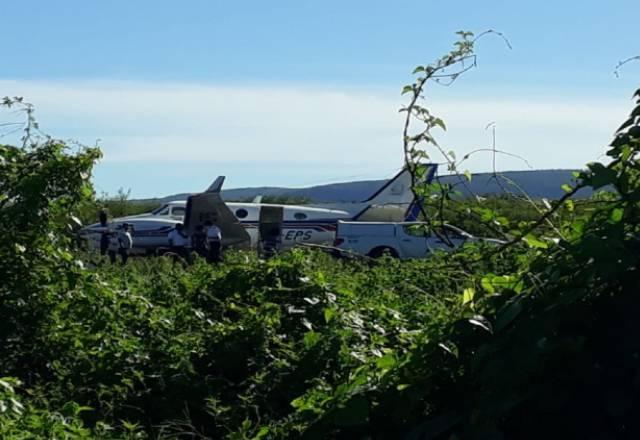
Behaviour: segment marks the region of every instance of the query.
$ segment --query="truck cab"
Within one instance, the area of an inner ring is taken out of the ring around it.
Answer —
[[[425,258],[435,250],[450,250],[458,247],[474,237],[462,230],[451,225],[445,225],[441,227],[439,233],[446,236],[447,240],[443,240],[436,234],[428,229],[425,222],[349,222],[339,221],[334,246],[339,249],[376,258],[387,254],[391,256],[403,259],[416,258]]]

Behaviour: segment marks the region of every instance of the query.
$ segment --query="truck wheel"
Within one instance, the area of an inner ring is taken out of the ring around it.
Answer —
[[[382,247],[377,247],[373,249],[369,252],[368,256],[374,258],[379,258],[385,255],[385,254],[390,256],[394,258],[398,258],[398,254],[395,249],[385,246],[380,246]]]

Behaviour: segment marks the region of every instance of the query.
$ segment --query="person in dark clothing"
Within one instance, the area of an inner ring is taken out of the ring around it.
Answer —
[[[106,227],[107,225],[108,219],[108,215],[106,210],[105,209],[101,209],[99,213],[99,220],[100,224],[102,227]]]
[[[108,215],[106,210],[102,209],[99,214],[99,221],[102,228],[104,228],[103,232],[101,232],[100,241],[100,255],[102,256],[106,255],[109,245],[110,237],[108,229],[107,231],[108,223]]]
[[[281,229],[277,226],[272,226],[267,232],[263,238],[262,236],[262,254],[263,258],[268,259],[272,257],[280,250],[281,240]]]
[[[191,242],[192,248],[197,254],[204,258],[207,258],[208,251],[207,242],[207,236],[203,226],[201,225],[197,225],[194,233],[191,238]]]

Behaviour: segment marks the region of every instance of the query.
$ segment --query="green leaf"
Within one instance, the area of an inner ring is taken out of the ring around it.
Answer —
[[[586,179],[586,183],[596,189],[600,188],[613,183],[616,179],[616,172],[612,169],[606,167],[600,163],[596,162],[588,165],[591,172],[591,175]]]
[[[11,403],[12,410],[15,414],[20,415],[22,414],[24,410],[24,406],[19,402],[13,398],[9,398],[9,402]]]
[[[571,192],[574,189],[568,184],[565,184],[561,185],[562,190],[566,192],[567,193]]]
[[[308,331],[310,332],[305,333],[303,338],[303,342],[305,346],[306,349],[309,349],[315,346],[321,339],[321,334],[317,332],[313,331]]]
[[[484,289],[490,294],[496,293],[495,292],[495,290],[490,278],[488,277],[483,277],[481,280],[481,284]]]
[[[255,440],[259,440],[265,437],[269,434],[270,430],[269,427],[262,427],[255,436],[254,438]]]
[[[412,73],[415,74],[419,72],[423,72],[425,71],[425,67],[423,66],[417,66],[413,71]]]
[[[635,118],[630,118],[622,124],[616,131],[616,132],[620,132],[633,125],[634,125],[635,121]]]
[[[529,234],[524,237],[524,241],[531,247],[544,249],[548,248],[548,244],[540,240],[532,234]]]
[[[0,387],[2,387],[9,392],[13,394],[14,390],[11,384],[8,382],[4,380],[0,379]]]
[[[438,126],[442,128],[445,132],[446,130],[446,126],[444,122],[441,118],[434,118],[432,122],[433,122],[434,126]]]
[[[464,289],[462,297],[462,304],[465,305],[469,303],[473,302],[475,295],[475,289],[471,287]]]
[[[610,220],[615,223],[619,223],[623,218],[624,214],[624,209],[620,208],[616,208],[611,211],[610,216]]]
[[[575,206],[573,200],[569,200],[571,199],[565,201],[565,205],[568,211],[570,212],[574,212],[575,208]]]
[[[336,313],[336,310],[332,308],[325,308],[324,311],[324,318],[326,323],[328,323],[332,320]]]
[[[402,93],[400,94],[405,94],[411,92],[413,92],[414,88],[413,85],[407,85],[402,89]]]
[[[396,362],[395,356],[391,353],[388,353],[382,357],[377,359],[376,364],[376,366],[380,369],[386,370],[389,369],[393,368],[395,366]]]
[[[84,185],[83,186],[81,189],[81,193],[85,198],[89,198],[93,195],[93,191],[90,185]]]
[[[465,170],[464,173],[464,175],[469,183],[472,179],[472,175],[470,171],[469,170]]]

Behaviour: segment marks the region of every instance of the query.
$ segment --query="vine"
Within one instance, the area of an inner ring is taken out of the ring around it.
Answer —
[[[458,178],[458,182],[471,192],[467,184],[472,175],[467,171],[459,173],[454,151],[446,151],[436,140],[433,130],[437,128],[446,130],[445,122],[420,103],[426,100],[425,90],[430,82],[445,86],[450,86],[466,73],[477,67],[476,43],[482,38],[488,35],[498,35],[510,49],[512,45],[503,34],[494,30],[488,30],[476,36],[473,32],[461,31],[456,33],[459,37],[452,50],[431,64],[417,66],[413,72],[417,77],[412,84],[404,86],[401,94],[410,94],[409,103],[400,109],[400,113],[405,113],[403,128],[403,150],[404,162],[412,177],[412,190],[415,198],[422,201],[419,206],[422,217],[439,238],[450,246],[454,246],[446,233],[433,228],[434,224],[432,217],[427,210],[428,205],[436,208],[437,223],[445,223],[444,212],[445,204],[451,199],[452,188],[440,183],[430,184],[424,183],[426,170],[421,163],[430,160],[434,152],[439,153],[444,159],[448,171]],[[422,127],[415,132],[411,130],[413,121],[421,123]],[[465,161],[474,152],[465,156]],[[497,152],[494,147],[493,154]]]

